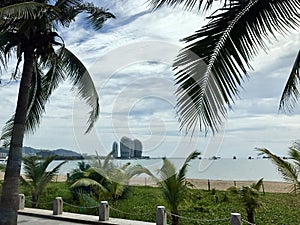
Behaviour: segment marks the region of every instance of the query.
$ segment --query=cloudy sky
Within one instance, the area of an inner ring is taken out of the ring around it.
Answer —
[[[278,113],[278,106],[280,97],[292,65],[300,45],[300,33],[295,32],[286,38],[280,37],[269,44],[270,51],[261,53],[252,63],[254,71],[249,71],[250,79],[246,80],[240,92],[240,96],[229,115],[222,131],[213,138],[210,134],[196,133],[193,137],[181,135],[179,131],[179,126],[174,108],[175,104],[173,76],[171,65],[179,49],[185,45],[178,40],[191,34],[205,23],[204,18],[201,14],[194,12],[184,12],[180,9],[163,8],[155,12],[151,12],[144,0],[133,1],[123,0],[114,1],[104,0],[100,5],[114,13],[117,18],[106,23],[102,30],[94,32],[80,17],[68,30],[64,30],[60,33],[69,49],[73,51],[84,63],[91,73],[100,97],[101,114],[94,129],[88,135],[84,135],[89,108],[75,96],[68,82],[64,83],[52,96],[46,108],[46,113],[40,126],[34,135],[26,136],[24,145],[44,149],[64,148],[83,153],[93,154],[96,150],[103,155],[107,154],[111,149],[112,142],[120,140],[122,136],[140,139],[144,147],[144,155],[176,157],[185,156],[195,149],[199,150],[205,156],[219,155],[223,157],[241,157],[256,156],[255,147],[266,147],[279,154],[284,155],[293,141],[300,138],[300,113],[299,106],[290,114]],[[18,82],[12,81],[7,84],[12,68],[1,75],[2,83],[0,90],[1,97],[0,126],[2,127],[15,110],[18,86]]]

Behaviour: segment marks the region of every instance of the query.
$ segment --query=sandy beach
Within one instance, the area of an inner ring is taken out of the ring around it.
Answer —
[[[234,186],[240,187],[248,185],[250,185],[257,181],[238,181],[216,180],[212,180],[190,179],[186,179],[195,186],[194,187],[194,188],[199,189],[208,190],[210,185],[210,189],[222,190],[226,190],[231,187]],[[288,193],[290,190],[290,184],[283,182],[264,181],[264,188],[265,192],[267,192]],[[136,185],[153,186],[157,186],[156,182],[152,179],[150,178],[146,178],[136,177],[132,179],[131,178],[130,185]]]
[[[211,191],[212,189],[221,190],[226,190],[231,187],[234,186],[240,187],[246,185],[250,185],[257,181],[239,181],[217,180],[211,180],[191,179],[187,179],[189,182],[193,184],[194,188],[199,189],[208,190],[210,187]],[[290,190],[290,184],[286,183],[287,182],[282,182],[264,181],[264,188],[265,192],[267,192],[288,193]],[[130,185],[151,186],[157,186],[156,182],[151,178],[149,177],[135,177],[130,180],[129,186]],[[66,181],[66,176],[58,176],[53,180],[56,182],[62,182]],[[0,180],[4,180],[4,173],[0,171]]]

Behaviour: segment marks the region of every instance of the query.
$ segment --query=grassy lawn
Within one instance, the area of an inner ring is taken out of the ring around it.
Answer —
[[[187,199],[182,205],[180,209],[180,215],[187,218],[181,218],[181,225],[208,224],[200,221],[224,219],[229,218],[231,212],[238,212],[242,214],[242,218],[246,219],[246,214],[244,209],[237,196],[231,193],[224,191],[189,190]],[[123,197],[116,202],[109,202],[111,207],[109,216],[114,217],[146,221],[155,222],[155,213],[157,205],[163,205],[167,207],[159,188],[138,186],[130,186]],[[300,206],[300,196],[284,193],[268,193],[260,195],[264,206],[258,210],[255,216],[256,224],[289,225],[295,225],[299,224]],[[65,183],[52,183],[41,197],[39,207],[47,209],[52,209],[52,203],[54,198],[58,196],[63,198],[64,202],[64,211],[80,213],[97,214],[98,209],[90,206],[96,206],[97,202],[90,201],[90,203],[76,200]],[[21,187],[20,192],[24,193],[27,200],[30,200],[30,193],[25,189]],[[223,222],[212,223],[214,224],[228,224],[228,220]],[[91,208],[77,207],[83,204],[87,205]],[[30,202],[26,201],[26,207],[30,207]],[[170,220],[170,215],[167,216]],[[192,218],[193,220],[185,219]]]

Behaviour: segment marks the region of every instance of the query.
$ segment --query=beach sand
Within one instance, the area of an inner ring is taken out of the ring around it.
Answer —
[[[191,179],[187,179],[189,182],[193,184],[194,188],[199,189],[208,190],[210,184],[210,190],[214,189],[219,190],[226,190],[231,187],[233,186],[240,187],[248,185],[250,185],[257,181],[238,181],[216,180],[211,180]],[[265,192],[286,193],[290,192],[290,187],[291,185],[285,182],[264,181],[264,188]],[[130,184],[131,185],[136,185],[153,186],[157,186],[156,182],[152,179],[148,177],[149,178],[134,177],[136,178],[131,179]]]
[[[186,179],[195,186],[194,187],[194,188],[199,189],[208,190],[210,185],[210,190],[214,189],[219,190],[226,190],[231,187],[234,186],[241,187],[245,185],[250,185],[257,181],[238,181],[216,180],[212,180],[190,179]],[[285,193],[289,193],[291,185],[285,182],[264,181],[264,188],[265,192]],[[152,178],[148,177],[135,177],[130,180],[129,185],[149,186],[153,186],[154,187],[158,185],[156,183]],[[65,182],[67,177],[66,176],[62,176],[58,175],[60,176],[55,177],[54,181],[57,182]],[[4,180],[4,173],[0,171],[0,180]]]

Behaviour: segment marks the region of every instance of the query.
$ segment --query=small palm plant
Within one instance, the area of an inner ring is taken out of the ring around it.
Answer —
[[[85,177],[84,176],[84,173],[91,167],[90,164],[89,164],[84,161],[81,161],[77,163],[77,165],[78,167],[72,170],[70,175],[67,180],[67,181],[69,184],[73,183],[81,178]]]
[[[122,166],[117,166],[111,161],[112,157],[112,151],[106,157],[102,163],[98,154],[93,166],[85,171],[84,177],[79,179],[72,184],[71,188],[78,190],[82,190],[89,193],[99,200],[102,200],[99,198],[104,198],[106,200],[111,200],[115,202],[122,196],[126,188],[129,183],[130,179],[137,175],[145,173],[150,176],[153,176],[151,172],[146,168],[140,165],[131,165],[128,163]]]
[[[158,173],[160,175],[160,179],[159,184],[163,192],[163,195],[166,201],[170,208],[172,216],[172,225],[179,225],[179,207],[185,198],[186,194],[186,190],[189,184],[186,180],[187,167],[189,166],[189,162],[201,154],[195,150],[188,156],[183,165],[177,173],[175,166],[166,158],[163,159],[163,164],[161,168]]]
[[[278,170],[281,174],[283,179],[289,183],[291,183],[291,192],[297,194],[300,190],[300,177],[299,179],[300,173],[300,140],[298,140],[293,143],[293,144],[289,149],[288,153],[289,157],[292,161],[292,162],[282,159],[278,156],[270,152],[268,149],[264,148],[257,148],[258,151],[262,154],[264,154],[268,156],[277,167]]]
[[[262,207],[262,203],[260,199],[260,192],[259,192],[263,184],[263,178],[260,179],[260,180],[250,186],[242,186],[240,189],[236,187],[231,187],[229,190],[233,193],[237,194],[240,196],[240,200],[244,206],[247,214],[247,218],[248,222],[253,223],[255,223],[254,215],[257,209],[261,207]]]
[[[24,166],[25,178],[21,176],[20,178],[23,185],[30,188],[32,196],[32,207],[35,208],[38,206],[38,201],[41,194],[42,194],[46,187],[53,179],[58,173],[62,165],[66,163],[66,161],[59,163],[56,167],[49,171],[47,171],[48,166],[53,162],[56,157],[57,156],[52,156],[48,157],[43,160],[39,160],[39,158],[35,156],[30,156],[23,159]]]

